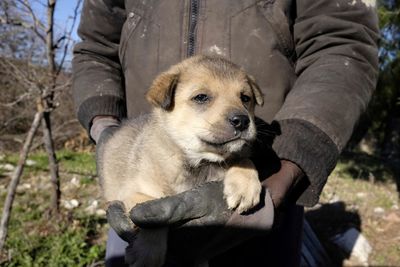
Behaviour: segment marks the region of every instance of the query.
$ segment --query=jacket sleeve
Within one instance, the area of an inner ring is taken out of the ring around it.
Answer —
[[[328,176],[335,166],[339,155],[347,142],[360,115],[366,108],[376,84],[378,69],[378,53],[377,44],[379,33],[378,24],[374,1],[364,0],[302,0],[296,2],[296,13],[293,29],[293,33],[297,57],[296,66],[297,79],[292,89],[286,98],[283,106],[274,119],[280,123],[281,133],[275,140],[273,147],[280,158],[291,160],[300,166],[307,176],[309,185],[305,191],[298,200],[298,204],[309,206],[316,204]]]
[[[126,107],[123,80],[123,76],[118,56],[120,38],[122,27],[126,17],[125,13],[123,0],[85,0],[83,7],[78,33],[82,41],[74,47],[74,56],[72,64],[73,70],[73,91],[77,114],[79,120],[84,127],[89,130],[92,119],[97,115],[109,115],[121,118],[126,116]]]

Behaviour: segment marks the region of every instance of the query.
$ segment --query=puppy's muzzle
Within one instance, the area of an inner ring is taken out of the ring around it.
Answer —
[[[250,119],[247,115],[237,114],[235,114],[228,119],[230,123],[237,132],[242,132],[246,130],[249,127]]]

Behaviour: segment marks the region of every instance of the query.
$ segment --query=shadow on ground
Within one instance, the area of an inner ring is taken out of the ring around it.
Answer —
[[[350,211],[346,210],[346,204],[343,202],[337,202],[330,204],[324,204],[314,209],[306,211],[305,216],[307,220],[323,245],[329,257],[332,262],[333,266],[343,266],[345,260],[350,257],[350,253],[346,253],[331,241],[332,237],[336,235],[344,232],[350,228],[355,228],[361,232],[361,218],[357,211]]]

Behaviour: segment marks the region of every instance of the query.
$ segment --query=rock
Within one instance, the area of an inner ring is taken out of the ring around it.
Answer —
[[[0,164],[0,168],[6,171],[13,171],[15,169],[14,165],[7,163],[5,164]]]
[[[350,258],[354,258],[358,260],[363,266],[368,266],[368,260],[369,256],[372,251],[372,248],[368,241],[356,228],[351,228],[346,231],[333,237],[331,240],[342,249],[346,252],[350,254]]]
[[[17,189],[19,192],[28,190],[32,188],[32,185],[28,183],[22,183],[24,184],[18,185]]]
[[[75,176],[74,175],[70,182],[73,186],[78,187],[80,186],[80,180]]]
[[[381,215],[386,211],[381,207],[377,207],[375,208],[374,208],[373,212],[376,214]]]
[[[77,208],[79,205],[80,204],[78,200],[74,199],[70,199],[72,200],[64,200],[63,202],[63,206],[67,209],[71,210]]]
[[[29,159],[27,159],[25,163],[27,166],[32,166],[37,164],[37,162],[33,160]]]
[[[357,212],[360,208],[359,205],[355,204],[350,204],[348,207],[349,210]]]
[[[90,214],[95,214],[97,210],[98,206],[98,202],[97,200],[93,200],[93,202],[92,200],[88,207],[85,208],[85,211]]]
[[[97,209],[96,211],[96,215],[99,216],[105,216],[106,215],[106,211],[102,209]]]
[[[355,195],[359,198],[364,198],[368,195],[364,192],[359,192]]]
[[[339,203],[340,201],[340,200],[339,196],[335,195],[329,200],[330,205],[331,204]]]
[[[100,216],[104,216],[106,215],[106,211],[104,209],[98,208],[99,204],[98,200],[92,200],[89,205],[89,206],[85,208],[85,211],[90,214]]]

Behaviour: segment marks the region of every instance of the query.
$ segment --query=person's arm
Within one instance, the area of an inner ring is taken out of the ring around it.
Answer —
[[[121,31],[126,18],[124,6],[124,1],[120,0],[110,1],[100,0],[84,1],[84,3],[78,32],[82,41],[76,45],[74,49],[73,68],[73,90],[75,103],[79,121],[89,132],[94,117],[99,116],[108,116],[120,119],[126,116],[126,110],[125,95],[123,81],[123,75],[119,61],[118,54]]]
[[[294,162],[303,170],[310,184],[298,200],[299,204],[311,206],[317,203],[320,194],[328,176],[335,166],[339,155],[347,142],[360,115],[366,108],[376,84],[378,70],[377,43],[379,30],[374,1],[354,0],[340,0],[336,1],[324,0],[304,0],[296,2],[296,17],[293,30],[297,57],[296,68],[297,80],[287,97],[283,106],[275,118],[280,124],[281,135],[277,136],[273,144],[274,149],[280,158]]]

